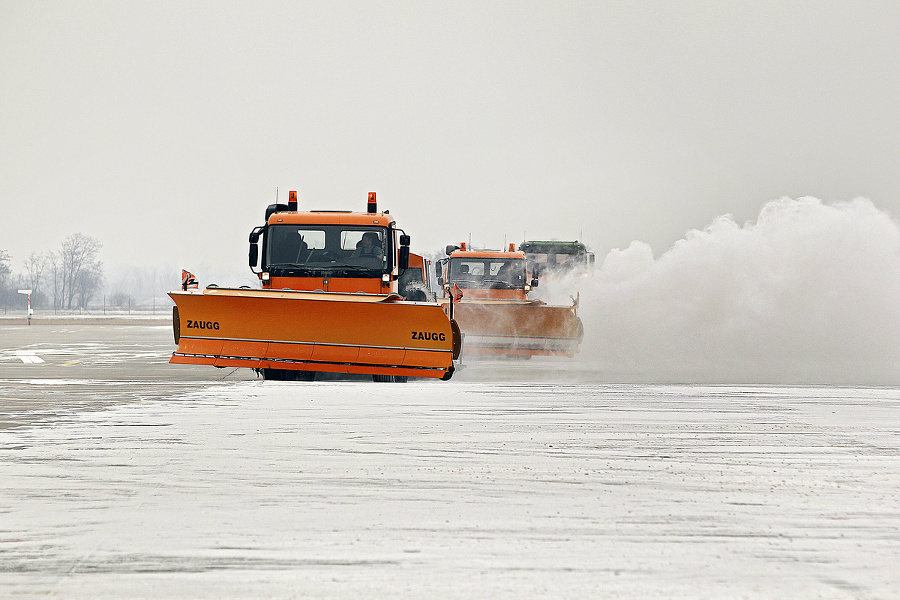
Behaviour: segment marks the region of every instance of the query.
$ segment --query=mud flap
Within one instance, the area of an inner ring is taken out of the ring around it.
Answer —
[[[450,366],[446,373],[440,378],[443,382],[444,381],[450,380],[453,375],[455,371],[455,367],[454,366]]]

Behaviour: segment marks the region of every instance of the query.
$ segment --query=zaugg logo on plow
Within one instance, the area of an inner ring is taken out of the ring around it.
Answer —
[[[446,338],[444,333],[424,332],[418,331],[420,332],[413,331],[411,339],[416,340],[443,341],[445,341]]]
[[[197,321],[188,319],[186,327],[188,328],[203,329],[212,329],[219,330],[220,328],[219,322],[201,321]]]

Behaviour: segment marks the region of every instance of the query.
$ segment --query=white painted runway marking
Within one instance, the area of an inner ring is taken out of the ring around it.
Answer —
[[[34,351],[16,351],[15,354],[23,363],[28,364],[37,364],[45,362],[44,360],[38,357]]]

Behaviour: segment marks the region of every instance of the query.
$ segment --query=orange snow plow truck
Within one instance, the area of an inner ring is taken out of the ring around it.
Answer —
[[[183,283],[182,290],[169,293],[174,302],[173,325],[177,348],[169,362],[174,363],[253,368],[267,380],[313,380],[318,372],[371,375],[375,381],[406,381],[408,377],[450,379],[461,348],[461,334],[439,303],[407,300],[398,294],[398,280],[409,265],[409,240],[387,211],[378,213],[374,191],[369,194],[367,212],[333,211],[298,211],[296,192],[290,191],[288,204],[271,204],[266,211],[266,224],[250,231],[249,264],[261,281],[261,289],[209,287],[201,291]]]
[[[508,251],[466,249],[466,244],[446,246],[448,258],[442,259],[435,268],[439,284],[443,290],[445,309],[459,325],[465,340],[466,355],[499,355],[515,358],[529,358],[533,356],[574,356],[583,338],[583,325],[577,314],[577,300],[570,306],[549,305],[540,300],[529,300],[526,295],[538,284],[537,279],[528,280],[525,252],[515,250],[514,244],[509,245]],[[462,296],[457,302],[449,302],[457,296]]]

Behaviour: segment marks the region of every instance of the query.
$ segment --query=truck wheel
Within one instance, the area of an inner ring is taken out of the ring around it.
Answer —
[[[373,374],[373,381],[378,382],[383,382],[406,383],[408,380],[408,376],[390,375],[381,375]]]
[[[271,369],[266,368],[261,369],[263,378],[264,380],[285,381],[313,381],[315,378],[315,372],[311,371],[290,370],[282,369]]]
[[[277,381],[284,380],[285,370],[264,368],[260,370],[260,371],[264,380],[275,380]]]

